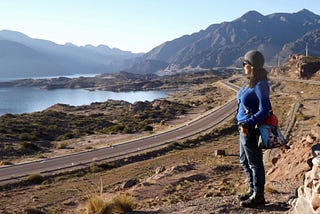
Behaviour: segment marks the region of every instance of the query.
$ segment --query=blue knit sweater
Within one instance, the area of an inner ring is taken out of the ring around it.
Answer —
[[[244,87],[239,90],[237,94],[238,105],[238,109],[236,117],[238,124],[243,123],[250,125],[255,125],[260,123],[266,119],[269,114],[271,106],[270,107],[269,94],[270,96],[269,84],[267,80],[261,80],[252,88]]]

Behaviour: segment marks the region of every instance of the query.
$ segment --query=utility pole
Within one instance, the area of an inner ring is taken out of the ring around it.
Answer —
[[[306,51],[305,55],[308,56],[308,43],[306,43]]]

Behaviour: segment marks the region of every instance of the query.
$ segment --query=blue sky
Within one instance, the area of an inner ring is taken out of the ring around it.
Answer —
[[[307,9],[319,15],[320,15],[320,0],[204,0],[0,0],[0,30],[7,29],[21,32],[33,38],[45,39],[60,44],[70,42],[79,46],[87,44],[97,45],[102,44],[134,52],[146,52],[166,41],[169,41],[184,35],[194,33],[206,28],[210,25],[233,20],[241,16],[249,10],[255,10],[264,15],[281,12],[286,12],[290,13],[297,12],[302,9]]]

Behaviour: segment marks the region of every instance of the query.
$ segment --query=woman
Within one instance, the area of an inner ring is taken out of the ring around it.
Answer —
[[[246,174],[248,182],[248,192],[242,195],[239,195],[240,205],[244,207],[254,207],[265,204],[264,192],[265,178],[262,150],[258,145],[257,132],[257,125],[267,118],[270,112],[269,85],[267,78],[267,71],[263,68],[264,62],[264,57],[261,52],[255,50],[251,50],[242,58],[244,71],[248,78],[249,82],[248,86],[242,88],[237,92],[238,105],[238,109],[236,117],[239,126],[240,136],[240,162]]]

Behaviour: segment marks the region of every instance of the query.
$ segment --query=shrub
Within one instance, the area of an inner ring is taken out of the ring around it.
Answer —
[[[29,141],[36,140],[37,140],[37,137],[35,135],[26,133],[22,133],[18,135],[18,139],[23,140]]]
[[[58,149],[64,149],[68,148],[68,143],[66,142],[61,142],[57,144],[56,147]]]
[[[68,132],[64,134],[57,137],[56,139],[57,141],[61,141],[65,140],[72,139],[74,136],[72,132]]]
[[[32,184],[41,184],[44,180],[43,176],[40,174],[32,174],[28,176],[23,180],[26,182]]]
[[[39,151],[42,149],[40,147],[33,143],[27,142],[22,142],[21,145],[21,150],[28,150],[26,149],[30,150]]]
[[[99,165],[95,163],[91,163],[89,169],[91,173],[96,173],[102,171],[101,167],[99,167]]]
[[[103,196],[94,196],[90,198],[89,199],[86,205],[88,214],[89,213],[106,214],[112,213],[111,210],[111,208],[102,197]]]
[[[112,199],[113,209],[114,209],[121,212],[125,212],[132,211],[134,207],[134,201],[132,196],[128,194],[121,194]]]
[[[106,214],[121,213],[125,213],[133,210],[134,206],[134,201],[132,196],[127,194],[122,194],[117,196],[110,201],[108,202],[104,199],[102,195],[95,195],[88,199],[86,206],[88,214],[89,213]]]

